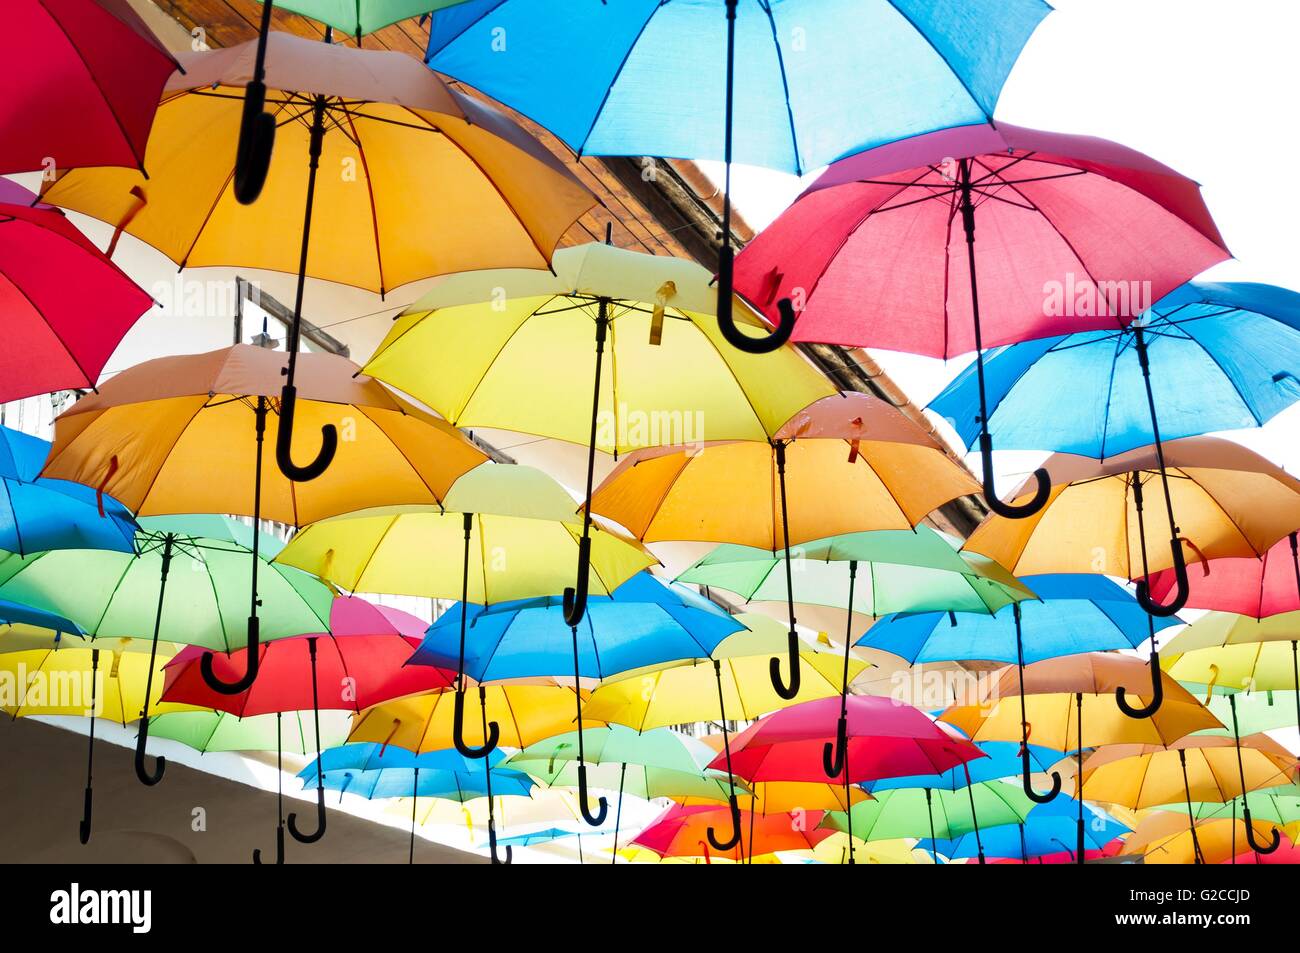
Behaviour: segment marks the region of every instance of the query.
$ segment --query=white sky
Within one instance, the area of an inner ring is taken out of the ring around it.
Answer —
[[[1300,290],[1300,192],[1291,176],[1300,153],[1300,124],[1292,97],[1300,85],[1300,61],[1294,43],[1300,32],[1300,2],[1292,0],[1049,0],[1056,8],[1031,39],[1005,87],[995,118],[1014,124],[1112,139],[1143,151],[1203,184],[1204,196],[1236,259],[1205,273],[1216,280],[1259,280]],[[737,206],[754,228],[763,228],[797,197],[803,186],[795,176],[739,166],[733,174]],[[915,402],[924,406],[969,360],[947,362],[891,352],[872,352]],[[1231,435],[1292,472],[1300,472],[1300,408],[1292,407],[1258,431],[1235,431]],[[999,455],[1000,487],[1008,491],[1043,455],[1012,452]],[[720,166],[709,164],[710,175],[720,176]],[[956,435],[939,422],[955,446]]]

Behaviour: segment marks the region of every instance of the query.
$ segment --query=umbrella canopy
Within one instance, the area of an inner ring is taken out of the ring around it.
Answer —
[[[6,319],[0,329],[0,401],[9,401],[65,389],[94,387],[107,361],[132,325],[153,304],[151,297],[118,268],[58,210],[37,203],[31,194],[8,181],[0,185],[0,300]],[[11,146],[23,137],[10,128],[12,116],[21,115],[25,124],[33,109],[0,112],[0,165]],[[9,103],[5,86],[13,77],[16,54],[11,53],[0,77],[0,98]],[[31,43],[10,23],[0,50],[21,36],[24,49]],[[31,8],[42,8],[35,0],[17,0],[20,19],[31,15]],[[96,7],[91,0],[60,0],[48,5]],[[50,89],[48,95],[58,97],[60,87]],[[40,155],[59,156],[58,152],[41,151]],[[31,103],[47,101],[43,94]],[[54,148],[49,141],[39,148]]]
[[[1287,749],[1263,734],[1242,738],[1243,769],[1239,773],[1234,740],[1220,737],[1185,737],[1165,747],[1157,745],[1106,745],[1086,757],[1083,763],[1083,790],[1088,799],[1138,809],[1166,805],[1180,805],[1185,801],[1224,803],[1242,795],[1240,777],[1244,773],[1247,791],[1292,784],[1297,764]],[[1257,796],[1253,810],[1258,815],[1261,801]]]
[[[788,499],[789,544],[795,544],[848,532],[877,529],[908,529],[950,499],[980,491],[971,474],[950,458],[941,444],[891,404],[866,394],[846,393],[820,399],[797,413],[766,444],[750,441],[711,443],[695,449],[663,448],[638,451],[624,458],[593,495],[592,511],[615,521],[644,541],[687,540],[736,543],[774,551],[785,548],[780,485],[782,467]]]
[[[1166,645],[1161,661],[1166,672],[1174,679],[1220,692],[1296,690],[1296,655],[1290,642],[1275,641],[1233,644],[1196,648],[1202,633],[1190,627]],[[1300,638],[1300,631],[1293,638]]]
[[[1284,636],[1274,634],[1274,628],[1268,624],[1257,625],[1251,620],[1263,620],[1290,613],[1290,618],[1276,620],[1278,633],[1295,629],[1300,610],[1300,581],[1296,580],[1299,545],[1293,531],[1258,557],[1226,557],[1207,561],[1201,571],[1189,574],[1187,607],[1216,610],[1214,626],[1231,624],[1231,632],[1225,631],[1224,641],[1263,641]],[[1173,572],[1166,570],[1152,575],[1150,586],[1153,596],[1162,599],[1176,584]],[[1239,619],[1229,613],[1250,618]]]
[[[1141,362],[1146,359],[1161,438],[1167,440],[1263,424],[1300,398],[1300,385],[1288,369],[1300,366],[1300,293],[1262,284],[1190,282],[1163,297],[1128,326],[1067,334],[1011,345],[985,357],[990,431],[1001,449],[1052,450],[1105,459],[1155,442]],[[978,383],[973,365],[958,375],[930,405],[930,409],[951,422],[968,448],[978,439]]]
[[[663,583],[647,573],[638,573],[607,596],[590,596],[587,612],[577,626],[579,675],[586,678],[602,679],[635,669],[709,656],[722,640],[745,627],[723,611],[687,587]],[[470,613],[465,648],[465,672],[478,681],[561,675],[574,671],[573,628],[565,621],[562,601],[558,596],[503,603],[492,607],[455,605],[436,621],[411,659],[412,664],[456,667],[461,612]]]
[[[471,273],[449,277],[401,314],[364,371],[421,401],[456,426],[497,428],[588,444],[597,353],[592,344],[599,328],[606,328],[611,373],[601,375],[594,444],[598,450],[620,453],[644,447],[697,444],[706,440],[767,440],[798,410],[835,392],[828,380],[791,347],[766,355],[747,354],[726,343],[712,318],[717,305],[709,271],[694,262],[633,252],[596,243],[558,250],[553,263],[554,273],[519,270]]]
[[[913,530],[888,530],[854,533],[812,541],[791,550],[794,579],[794,602],[842,608],[869,615],[883,615],[891,612],[962,611],[991,613],[1015,601],[1033,598],[1033,593],[1000,567],[983,559],[968,560],[945,536],[921,524]],[[786,599],[786,582],[780,571],[785,553],[723,543],[678,576],[678,581],[725,589],[752,601],[773,601]],[[849,573],[845,563],[857,561],[860,584],[856,585],[853,605],[848,606]]]
[[[883,791],[873,799],[856,804],[851,810],[853,834],[867,841],[905,837],[925,837],[933,833],[933,837],[951,839],[974,831],[977,822],[980,830],[1023,821],[1035,806],[1018,785],[993,781],[976,784],[962,791],[926,790],[914,788]],[[844,812],[828,812],[823,822],[825,828],[838,831],[849,831],[849,816]]]
[[[1003,83],[1027,39],[1051,7],[1037,0],[1001,3],[959,2],[939,11],[922,4],[833,0],[822,2],[661,3],[657,0],[595,5],[566,0],[543,9],[521,0],[476,0],[433,15],[427,59],[431,68],[461,80],[541,123],[579,154],[722,159],[727,10],[735,11],[735,161],[800,173],[859,149],[951,124],[980,123],[990,120]],[[571,60],[574,49],[584,51],[580,77],[563,77],[555,64]],[[501,54],[493,44],[496,29],[509,30],[510,44]]]
[[[144,518],[136,539],[139,555],[101,550],[59,550],[27,556],[7,555],[0,557],[0,597],[66,616],[88,633],[101,638],[146,636],[154,630],[157,616],[160,640],[228,652],[245,644],[248,601],[247,569],[253,530],[238,520],[220,516],[197,516]],[[259,584],[262,639],[278,639],[307,633],[328,631],[333,595],[319,580],[296,569],[268,564],[280,543],[264,533],[260,543],[263,570]],[[172,538],[171,571],[166,582],[168,596],[157,614],[166,539]]]
[[[399,747],[384,747],[377,744],[345,744],[321,752],[324,788],[371,799],[405,797],[440,797],[462,802],[484,796],[486,792],[484,762],[463,757],[453,749],[416,754]],[[523,773],[502,767],[503,754],[495,751],[485,763],[493,770],[493,795],[527,795],[535,784]],[[319,779],[317,762],[313,761],[298,774],[305,788],[316,785]]]
[[[38,477],[50,449],[49,442],[6,427],[0,427],[0,477],[4,490],[0,503],[0,550],[23,555],[55,549],[107,549],[133,553],[136,524],[130,512],[117,501],[100,496],[97,503],[95,490],[81,484]]]
[[[201,354],[165,357],[147,361],[116,375],[95,393],[80,400],[56,420],[55,442],[43,475],[99,486],[141,515],[206,512],[254,515],[259,433],[256,424],[261,415],[273,443],[279,428],[278,402],[287,354],[242,344]],[[261,517],[297,526],[362,507],[399,503],[438,504],[456,478],[486,460],[486,456],[448,425],[394,397],[376,381],[354,375],[358,368],[345,358],[325,353],[304,353],[298,356],[298,434],[304,444],[320,438],[312,431],[331,424],[345,434],[332,466],[319,478],[299,483],[284,476],[268,453],[261,466]]]
[[[178,63],[126,0],[16,0],[6,5],[6,34],[0,41],[0,98],[5,104],[0,123],[0,174],[46,169],[51,159],[58,169],[106,165],[143,167],[145,148],[160,93]]]
[[[1037,858],[1050,856],[1063,852],[1073,855],[1077,834],[1076,827],[1077,804],[1067,796],[1035,806],[1020,824],[1008,823],[986,828],[982,821],[979,841],[971,834],[963,834],[955,838],[934,840],[924,839],[917,844],[918,848],[937,853],[951,859],[971,859],[979,856],[980,851],[992,858]],[[1086,857],[1090,858],[1105,850],[1121,836],[1129,832],[1129,828],[1091,805],[1084,805],[1086,819],[1084,828]]]
[[[735,774],[748,780],[845,781],[858,782],[893,776],[937,773],[985,755],[971,743],[951,735],[919,710],[884,697],[853,695],[847,699],[848,766],[829,778],[823,763],[823,747],[835,741],[841,709],[839,698],[821,699],[786,708],[762,718],[736,736],[731,746],[731,767]],[[709,767],[726,768],[726,762],[720,754]]]
[[[1198,852],[1206,863],[1214,864],[1228,862],[1248,847],[1248,826],[1258,841],[1267,840],[1270,831],[1276,829],[1267,821],[1254,821],[1249,824],[1240,817],[1199,820],[1191,825],[1185,813],[1170,811],[1152,811],[1141,820],[1126,840],[1120,853],[1124,856],[1142,856],[1144,864],[1178,864],[1189,865],[1197,862]],[[1247,861],[1253,863],[1256,856],[1266,856],[1251,852]]]
[[[959,765],[939,774],[881,778],[864,783],[861,787],[872,793],[905,788],[928,788],[936,790],[959,791],[969,785],[1021,775],[1020,742],[1000,741],[984,741],[975,746],[986,756]],[[1034,771],[1045,773],[1065,756],[1063,751],[1029,743],[1030,764]]]
[[[1293,691],[1251,691],[1247,690],[1231,694],[1213,694],[1203,700],[1209,710],[1225,726],[1231,725],[1232,713],[1229,702],[1235,707],[1240,731],[1243,736],[1283,728],[1294,727],[1297,723],[1297,704],[1300,700],[1300,693]],[[1218,727],[1197,732],[1201,735],[1221,737],[1233,735],[1230,727]]]
[[[1044,465],[1053,477],[1047,506],[1027,519],[1011,519],[993,514],[967,539],[966,550],[988,556],[1018,575],[1067,572],[1098,573],[1132,579],[1144,575],[1133,486],[1134,474],[1143,486],[1159,480],[1154,449],[1144,448],[1101,461],[1065,454],[1052,455]],[[1172,534],[1165,508],[1149,504],[1143,511],[1148,548],[1144,563],[1152,572],[1174,565],[1170,550],[1156,542],[1175,535],[1185,541],[1188,562],[1225,556],[1260,556],[1300,522],[1300,482],[1260,456],[1231,441],[1207,437],[1194,437],[1170,442],[1163,447],[1172,503],[1178,514],[1178,532]],[[1027,497],[1033,483],[1015,495]],[[1149,495],[1158,500],[1159,489]]]
[[[464,0],[275,0],[275,8],[292,11],[322,22],[349,36],[355,36],[360,44],[360,38],[402,20],[423,16],[431,11],[454,5]]]
[[[1139,706],[1151,698],[1152,675],[1144,659],[1112,653],[1089,653],[1046,660],[1025,666],[1022,676],[1015,666],[1009,666],[989,682],[980,704],[950,706],[940,719],[956,727],[973,740],[1019,740],[1022,735],[1022,681],[1026,709],[1023,720],[1029,722],[1034,742],[1062,751],[1111,744],[1169,744],[1197,730],[1222,727],[1216,718],[1168,674],[1160,673],[1165,701],[1149,718],[1129,718],[1116,704],[1115,691],[1122,686]],[[1082,730],[1078,712],[1082,706]]]
[[[1137,647],[1149,637],[1148,616],[1126,590],[1103,576],[1080,574],[1049,574],[1023,577],[1020,581],[1041,599],[1019,602],[1025,663],[1086,652]],[[951,614],[940,612],[891,614],[876,621],[855,644],[900,656],[911,663],[974,659],[1013,663],[1017,661],[1017,634],[1012,609],[1005,607],[992,616],[972,613]],[[1178,619],[1154,619],[1157,631],[1179,624]]]
[[[943,129],[852,156],[830,167],[789,210],[745,248],[736,261],[736,290],[774,318],[777,299],[795,296],[802,303],[794,340],[883,348],[946,358],[988,346],[1093,329],[1117,329],[1190,278],[1229,255],[1194,182],[1138,152],[1106,140],[1021,128],[1000,122]],[[983,317],[982,335],[977,342],[965,217],[959,212],[967,194],[972,198],[971,233],[978,249],[978,312]]]
[[[850,784],[847,789],[844,785],[820,782],[786,781],[752,782],[746,786],[753,793],[745,793],[745,788],[737,784],[737,800],[740,810],[762,814],[787,814],[812,810],[825,811],[844,811],[851,804],[870,799],[870,795],[859,786]],[[713,798],[678,797],[677,801],[688,807],[717,800]]]
[[[575,690],[571,687],[551,682],[481,686],[488,718],[499,723],[500,746],[522,748],[548,737],[573,730],[575,726]],[[435,692],[390,700],[362,712],[355,718],[349,742],[371,741],[384,745],[395,745],[419,753],[453,747],[452,731],[454,692]],[[480,746],[484,740],[477,718],[466,719],[464,731],[467,743]],[[584,718],[583,727],[602,727],[602,722]],[[583,690],[577,695],[581,700],[588,694]]]
[[[692,799],[698,803],[710,802],[721,805],[726,803],[733,789],[726,774],[701,770],[681,771],[643,765],[603,763],[587,767],[589,789],[608,791],[648,800],[657,798]],[[530,776],[546,787],[576,789],[581,785],[578,761],[523,760],[517,755],[510,759],[508,766]]]
[[[481,606],[556,594],[572,582],[582,528],[573,499],[554,479],[531,467],[495,464],[473,468],[454,482],[439,507],[391,507],[356,512],[314,524],[295,536],[278,558],[280,562],[312,572],[350,591],[377,592],[455,599],[462,598],[467,517],[471,520],[468,543],[468,599]],[[605,595],[657,560],[644,549],[621,534],[596,526],[591,527],[590,591]]]
[[[715,854],[739,862],[748,857],[780,851],[809,850],[832,833],[818,829],[824,814],[819,811],[809,811],[798,814],[778,814],[756,815],[742,811],[739,828],[743,833],[738,843],[723,852],[710,846],[706,839],[711,828],[729,824],[728,808],[702,805],[690,807],[674,804],[668,808],[634,839],[631,844],[649,849],[662,856],[711,857]]]
[[[662,728],[641,732],[618,725],[584,731],[586,760],[592,763],[629,764],[686,772],[698,772],[706,766],[716,753],[708,745],[688,736]],[[555,763],[573,760],[577,752],[576,731],[546,738],[529,745],[510,759],[512,763],[521,761]]]
[[[113,224],[154,247],[182,267],[229,266],[298,273],[312,121],[296,121],[320,105],[325,122],[319,164],[343,174],[320,175],[314,183],[314,216],[318,225],[306,256],[306,274],[382,293],[418,279],[470,269],[501,267],[544,268],[560,236],[594,203],[591,195],[524,131],[490,107],[452,89],[405,54],[334,46],[274,31],[267,37],[266,106],[277,119],[276,146],[261,196],[253,205],[241,205],[230,187],[244,99],[256,57],[255,40],[215,51],[179,54],[185,73],[173,76],[161,100],[145,157],[149,179],[130,169],[86,169],[63,174],[43,190],[45,200]]]
[[[90,648],[91,639],[85,636],[79,625],[68,619],[53,613],[5,600],[0,600],[0,625],[5,626],[0,632],[0,652],[21,651],[32,649],[51,649],[70,646]]]
[[[177,654],[167,665],[164,698],[245,716],[313,708],[317,699],[321,709],[360,711],[396,697],[449,687],[455,674],[438,668],[404,666],[419,640],[396,635],[352,635],[336,637],[326,635],[277,640],[259,645],[259,675],[250,687],[236,695],[215,690],[203,679],[199,665],[206,652],[194,645]],[[213,668],[224,677],[245,671],[247,649],[214,657]]]
[[[150,719],[149,733],[151,737],[177,741],[203,753],[269,751],[277,749],[277,717],[271,713],[242,718],[222,711],[197,710],[173,712],[154,716]],[[327,711],[319,713],[320,739],[316,737],[312,710],[281,712],[280,727],[280,747],[284,752],[305,756],[344,743],[350,728],[350,717],[346,711]]]
[[[710,658],[699,658],[688,663],[628,674],[597,686],[583,709],[586,716],[643,731],[673,725],[727,718],[751,720],[769,712],[801,702],[838,695],[841,689],[842,659],[805,643],[800,648],[802,675],[798,695],[788,700],[776,693],[769,675],[770,658],[786,651],[787,635],[783,626],[769,617],[747,612],[733,617],[748,628],[726,638],[715,647]],[[850,659],[850,682],[868,667],[865,661]],[[717,696],[719,679],[723,696],[721,712]]]

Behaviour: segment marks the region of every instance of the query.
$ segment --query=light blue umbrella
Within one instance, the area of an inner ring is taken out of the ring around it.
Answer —
[[[947,127],[990,122],[1005,79],[1032,33],[1051,8],[1041,0],[759,0],[546,0],[472,0],[431,14],[428,65],[475,88],[547,127],[579,155],[654,156],[721,160],[726,163],[718,289],[718,325],[732,346],[751,352],[771,351],[788,340],[796,316],[789,300],[782,300],[780,329],[765,339],[746,337],[731,321],[732,270],[730,176],[732,160],[800,174],[857,151]]]
[[[978,858],[981,845],[985,855],[996,857],[1019,857],[1027,863],[1029,859],[1064,852],[1074,857],[1077,847],[1077,805],[1073,799],[1067,797],[1050,804],[1039,805],[1030,812],[1022,824],[1008,824],[984,829],[978,843],[973,833],[953,839],[922,839],[916,847],[953,859]],[[1103,849],[1117,837],[1129,832],[1129,828],[1091,805],[1084,805],[1085,822],[1083,826],[1085,849]],[[1069,846],[1073,840],[1076,848]]]
[[[67,633],[84,637],[84,631],[74,622],[60,615],[0,598],[0,625],[20,624],[50,630],[55,633],[50,642],[50,648],[57,648],[60,634]]]
[[[0,477],[4,492],[0,496],[0,550],[24,555],[58,549],[102,549],[134,553],[135,522],[130,512],[117,500],[97,494],[96,489],[73,482],[39,477],[51,445],[45,440],[8,428],[0,427]]]
[[[1261,424],[1300,399],[1300,294],[1264,284],[1191,282],[1168,294],[1127,327],[1060,336],[1011,345],[992,352],[984,358],[985,383],[992,407],[988,414],[989,430],[1000,447],[1065,452],[1105,459],[1154,443],[1171,527],[1178,526],[1170,504],[1162,441]],[[974,365],[959,375],[929,406],[949,420],[969,448],[980,437],[980,385]],[[1155,614],[1172,615],[1186,603],[1188,589],[1183,547],[1177,539],[1170,541],[1178,590],[1166,606],[1151,601],[1144,579],[1138,590],[1139,603]],[[1141,533],[1141,495],[1136,498]]]

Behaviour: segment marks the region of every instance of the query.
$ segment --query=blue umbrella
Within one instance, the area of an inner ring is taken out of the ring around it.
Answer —
[[[1022,824],[1000,826],[985,829],[978,844],[972,833],[953,839],[923,839],[916,845],[920,848],[952,859],[975,858],[981,846],[986,854],[996,857],[1018,857],[1027,862],[1029,858],[1064,852],[1074,855],[1075,850],[1068,845],[1077,838],[1077,806],[1073,799],[1067,797],[1050,804],[1039,805],[1030,812]],[[1091,805],[1085,805],[1084,810],[1090,816],[1084,826],[1085,848],[1102,849],[1117,837],[1129,832],[1129,828]]]
[[[793,328],[794,310],[783,300],[779,332],[765,339],[748,338],[732,322],[730,166],[735,161],[801,173],[858,151],[944,127],[990,122],[1004,82],[1030,35],[1051,9],[1043,0],[954,0],[941,4],[917,0],[621,0],[615,4],[587,0],[473,0],[432,14],[427,60],[433,69],[461,80],[545,126],[579,154],[722,159],[727,164],[719,272],[719,326],[732,345],[751,352],[770,351],[784,343]],[[700,68],[716,62],[718,71]]]
[[[1264,284],[1191,282],[1164,297],[1126,328],[1078,333],[1015,344],[995,350],[985,357],[986,386],[993,405],[987,426],[1001,447],[1068,452],[1103,459],[1154,443],[1171,526],[1176,526],[1169,498],[1161,441],[1262,424],[1300,398],[1300,294]],[[969,448],[979,437],[979,379],[973,365],[957,377],[929,406],[950,421]],[[1145,581],[1139,584],[1138,599],[1149,612],[1171,616],[1187,602],[1187,577],[1181,542],[1170,540],[1178,586],[1174,601],[1162,606],[1151,601]],[[1136,497],[1141,532],[1141,499]]]
[[[51,647],[58,648],[59,634],[68,633],[84,637],[84,631],[75,622],[56,614],[0,598],[0,624],[7,625],[18,624],[51,630],[56,633],[51,642]]]
[[[48,441],[0,426],[0,478],[4,485],[4,494],[0,498],[0,550],[26,555],[55,549],[102,549],[133,553],[136,524],[131,514],[120,502],[96,493],[95,489],[74,482],[38,477],[51,447]]]
[[[1144,611],[1125,589],[1105,577],[1090,574],[1050,574],[1025,577],[1023,581],[1042,601],[1027,601],[1007,607],[992,617],[973,613],[931,613],[899,614],[883,617],[858,641],[859,645],[889,652],[913,662],[961,660],[990,660],[1017,664],[1023,682],[1024,664],[1065,655],[1136,647],[1159,631],[1180,622],[1175,618],[1157,618]],[[1041,804],[1054,799],[1061,789],[1060,775],[1052,771],[1052,790],[1044,796],[1031,789],[1029,758],[1022,755],[1022,782],[1027,795]],[[1023,745],[1027,745],[1030,730],[1024,716],[1024,697],[1021,693]],[[1151,664],[1158,674],[1158,661]],[[1153,647],[1152,658],[1159,659]]]
[[[868,792],[905,788],[924,788],[957,791],[969,785],[1008,778],[1021,773],[1021,743],[1010,741],[979,742],[976,746],[989,757],[972,759],[965,771],[961,765],[938,775],[923,775],[881,779],[865,783],[860,786]],[[1045,773],[1065,756],[1063,752],[1039,745],[1028,745],[1030,760],[1034,770]]]

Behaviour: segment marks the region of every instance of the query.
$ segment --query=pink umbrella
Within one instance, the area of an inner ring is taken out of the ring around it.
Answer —
[[[1296,531],[1272,546],[1261,558],[1219,558],[1202,562],[1201,572],[1189,572],[1187,607],[1229,612],[1257,619],[1300,610],[1300,556]],[[1176,586],[1175,574],[1171,568],[1152,575],[1150,585],[1153,598],[1162,601]]]
[[[1126,324],[1157,300],[1202,270],[1230,256],[1194,182],[1140,153],[1104,140],[987,124],[950,128],[869,150],[834,163],[799,200],[742,252],[736,262],[735,289],[775,320],[782,300],[793,299],[798,316],[793,340],[876,347],[946,358],[976,350],[983,404],[983,347]],[[1013,508],[997,499],[991,476],[991,444],[986,424],[980,437],[989,507],[1007,517],[1029,516],[1044,505],[1051,487],[1044,470],[1038,471],[1038,494],[1029,504]],[[976,267],[976,222],[981,226]]]
[[[145,145],[165,82],[179,65],[126,0],[6,0],[4,30],[0,32],[0,174],[101,165],[142,168]]]
[[[45,205],[31,206],[36,197],[10,181],[0,181],[0,315],[0,402],[63,389],[94,387],[103,367],[129,328],[152,303],[151,297],[138,287],[65,218],[62,212]]]

